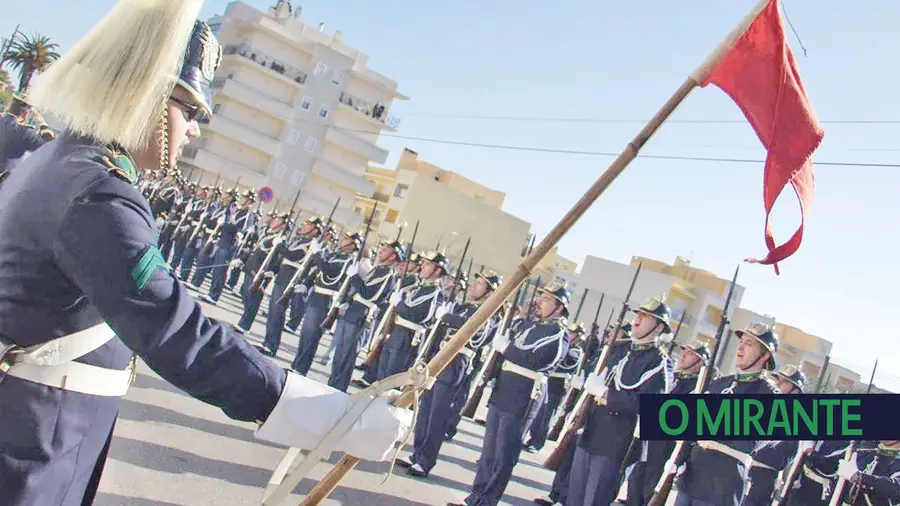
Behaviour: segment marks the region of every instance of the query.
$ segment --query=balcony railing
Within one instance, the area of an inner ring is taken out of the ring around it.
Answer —
[[[241,43],[241,44],[226,45],[223,51],[224,55],[238,55],[269,69],[290,79],[300,84],[304,84],[307,78],[307,74],[299,69],[289,65],[283,64],[273,57],[252,47],[248,44]]]
[[[384,124],[394,129],[399,128],[400,119],[395,117],[390,117],[386,115],[385,106],[379,103],[373,105],[346,92],[342,92],[339,99],[339,102],[365,115],[374,120]]]

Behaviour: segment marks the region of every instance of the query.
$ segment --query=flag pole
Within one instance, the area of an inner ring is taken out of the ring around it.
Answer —
[[[427,365],[429,375],[436,378],[466,344],[473,335],[531,273],[536,264],[549,252],[636,157],[641,149],[659,129],[665,121],[694,89],[702,83],[723,56],[743,34],[756,18],[772,0],[760,0],[757,4],[724,39],[697,69],[685,81],[666,102],[568,212],[522,262],[518,267],[491,295],[474,314],[441,349]],[[345,453],[326,475],[316,483],[304,499],[300,506],[311,506],[320,504],[338,485],[343,478],[358,464],[359,459]],[[407,408],[414,403],[415,393],[407,388],[394,402],[396,407]]]

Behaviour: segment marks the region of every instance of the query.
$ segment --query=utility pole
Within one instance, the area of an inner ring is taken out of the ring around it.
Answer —
[[[15,29],[10,38],[5,41],[2,47],[2,52],[0,52],[0,68],[2,68],[6,61],[8,53],[20,32],[19,29],[21,24],[17,24]]]

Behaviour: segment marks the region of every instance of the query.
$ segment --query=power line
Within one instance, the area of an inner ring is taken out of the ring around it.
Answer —
[[[635,123],[646,124],[650,119],[604,118],[543,117],[512,116],[468,115],[460,115],[436,113],[408,113],[403,116],[412,117],[430,117],[437,118],[497,121],[547,122],[578,123],[620,124],[627,123]],[[716,120],[667,119],[665,124],[747,124],[747,120]],[[819,120],[820,124],[900,124],[900,120]]]

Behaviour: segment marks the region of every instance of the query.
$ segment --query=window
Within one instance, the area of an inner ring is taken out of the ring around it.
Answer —
[[[287,142],[292,145],[296,145],[299,140],[300,135],[299,131],[295,129],[291,129],[289,132],[287,139]]]
[[[291,182],[294,186],[298,186],[302,183],[304,176],[303,172],[302,172],[298,170],[294,170],[291,178]]]
[[[221,108],[221,104],[214,104],[213,109],[213,111],[212,111],[214,114],[219,112]]]
[[[402,184],[398,184],[395,189],[394,194],[394,196],[401,198],[405,197],[406,192],[408,189],[408,185]]]
[[[305,144],[305,148],[308,152],[313,153],[315,152],[317,145],[317,139],[313,137],[308,137],[308,138]]]
[[[306,111],[310,111],[313,102],[312,98],[308,96],[304,96],[301,101],[300,106],[300,108]]]
[[[327,66],[325,64],[321,63],[317,63],[314,72],[314,76],[320,76],[324,74],[327,70]]]
[[[333,74],[332,81],[331,81],[335,86],[339,86],[342,84],[344,76],[343,73],[339,72],[340,71],[335,71]]]
[[[278,178],[283,178],[287,168],[284,164],[279,163],[275,166],[274,171],[274,175]]]
[[[327,105],[322,105],[320,108],[318,115],[323,119],[327,119],[328,115],[329,115],[330,109]]]

